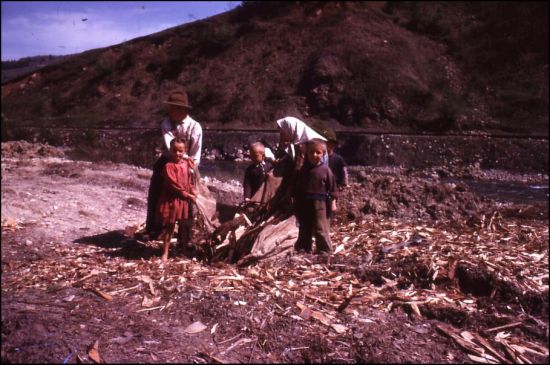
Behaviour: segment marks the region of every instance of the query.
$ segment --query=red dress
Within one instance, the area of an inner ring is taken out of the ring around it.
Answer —
[[[163,178],[162,187],[156,211],[156,221],[164,227],[169,224],[173,224],[177,221],[190,219],[189,208],[190,201],[188,198],[190,194],[196,195],[192,179],[190,163],[186,158],[179,163],[169,162],[165,165],[163,172]]]

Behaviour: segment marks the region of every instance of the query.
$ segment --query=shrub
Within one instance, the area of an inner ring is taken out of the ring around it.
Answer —
[[[266,19],[278,16],[287,11],[288,7],[292,6],[298,2],[286,1],[242,1],[242,3],[234,10],[230,19],[231,22],[241,22],[254,18]]]
[[[220,95],[207,84],[198,81],[190,83],[186,87],[190,101],[197,109],[208,108],[215,103],[220,99]]]
[[[107,54],[103,54],[96,63],[95,66],[96,72],[98,73],[97,77],[101,77],[108,74],[112,73],[115,69],[116,67],[116,63],[112,56],[111,56]]]
[[[126,70],[130,68],[134,65],[134,61],[133,54],[128,50],[123,48],[123,52],[119,58],[116,65],[117,70],[121,72]]]
[[[455,127],[459,116],[461,114],[465,111],[465,102],[462,97],[451,92],[445,90],[443,97],[443,99],[439,107],[440,120],[440,130],[447,130],[451,129]]]
[[[213,57],[224,51],[226,49],[232,44],[235,39],[235,32],[233,28],[224,24],[219,25],[211,24],[206,29],[201,35],[199,42],[202,54],[208,57]]]

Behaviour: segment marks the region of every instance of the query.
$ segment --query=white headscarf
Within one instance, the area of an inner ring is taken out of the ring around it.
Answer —
[[[308,126],[302,121],[297,118],[288,116],[281,119],[277,120],[277,125],[291,137],[290,144],[296,144],[301,143],[309,141],[313,139],[320,139],[326,141],[328,140],[316,132]]]

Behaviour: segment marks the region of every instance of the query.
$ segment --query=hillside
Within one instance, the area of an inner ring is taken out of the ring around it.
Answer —
[[[207,128],[273,129],[275,119],[291,114],[310,122],[322,120],[340,131],[468,133],[503,133],[513,135],[548,135],[548,2],[483,2],[479,3],[449,2],[306,2],[246,2],[232,11],[109,47],[87,51],[2,85],[2,129],[22,123],[38,126],[105,127],[156,127],[163,112],[161,101],[175,88],[186,87],[193,105],[192,115]]]

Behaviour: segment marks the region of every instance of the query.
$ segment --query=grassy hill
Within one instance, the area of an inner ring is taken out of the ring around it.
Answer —
[[[548,135],[548,2],[245,2],[234,10],[110,47],[83,52],[2,85],[3,128],[23,122],[37,126],[156,127],[163,112],[162,102],[173,89],[186,87],[193,105],[192,115],[207,128],[274,129],[274,120],[286,115],[293,115],[309,122],[322,121],[341,131],[472,133],[502,133],[514,135]]]

